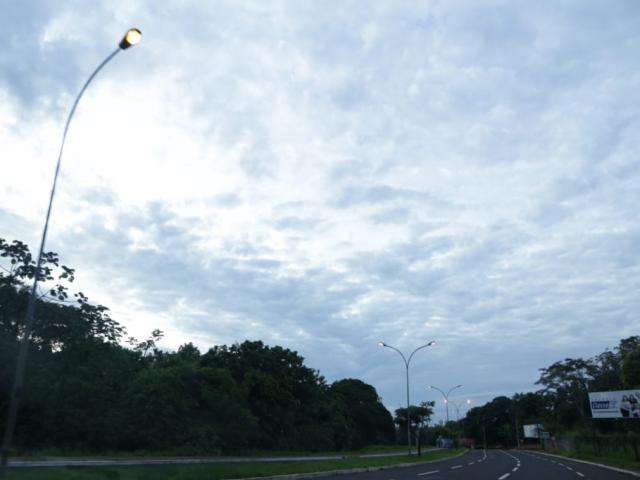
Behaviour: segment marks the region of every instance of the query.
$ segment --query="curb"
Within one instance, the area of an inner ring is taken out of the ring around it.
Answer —
[[[574,458],[566,456],[537,451],[529,450],[519,450],[531,453],[536,453],[565,460],[586,464],[610,470],[640,478],[640,473],[633,471],[605,464],[598,463]]]
[[[228,480],[277,480],[282,479],[295,480],[299,479],[323,477],[328,476],[370,472],[394,468],[398,468],[416,466],[438,462],[453,459],[466,454],[470,451],[467,448],[467,450],[456,455],[449,457],[436,460],[431,460],[420,462],[405,463],[373,467],[365,467],[349,469],[343,469],[315,472],[276,475],[272,476],[247,477],[231,479]]]

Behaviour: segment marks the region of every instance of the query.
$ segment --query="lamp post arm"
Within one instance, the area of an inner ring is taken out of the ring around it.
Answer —
[[[462,385],[458,385],[453,387],[447,392],[446,397],[448,398],[449,395],[455,390],[462,387]]]
[[[406,368],[408,368],[409,364],[404,354],[398,349],[397,348],[385,343],[384,346],[384,347],[389,348],[397,352],[402,358]]]
[[[443,398],[448,401],[448,397],[446,393],[442,390],[439,388],[435,386],[432,386],[430,387],[438,391],[442,394]]]
[[[2,445],[0,449],[0,477],[3,477],[7,467],[9,450],[11,446],[17,418],[17,413],[22,393],[25,367],[28,354],[28,344],[34,320],[34,315],[38,282],[40,278],[40,272],[43,262],[42,258],[45,247],[49,221],[56,189],[64,146],[69,127],[77,106],[86,89],[97,74],[121,49],[118,48],[106,57],[91,74],[76,97],[66,121],[56,165],[50,197],[37,258],[34,278],[30,292],[22,335],[20,343],[15,373],[7,415],[7,422],[5,428]]]
[[[430,346],[430,343],[428,343],[417,348],[411,353],[407,362],[408,363],[412,362],[411,361],[411,360],[415,354],[416,353],[420,350],[429,346]]]

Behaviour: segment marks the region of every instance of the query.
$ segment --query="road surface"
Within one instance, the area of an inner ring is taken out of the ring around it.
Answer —
[[[475,450],[455,458],[434,462],[413,467],[393,468],[371,472],[328,477],[337,480],[629,480],[636,477],[603,468],[540,454],[517,451],[487,450]]]

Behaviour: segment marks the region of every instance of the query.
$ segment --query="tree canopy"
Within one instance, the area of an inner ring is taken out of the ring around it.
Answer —
[[[519,393],[510,398],[501,396],[482,406],[470,409],[465,418],[460,422],[466,436],[475,438],[477,442],[482,442],[485,430],[488,443],[496,445],[516,445],[516,430],[522,435],[521,425],[540,423],[552,434],[560,434],[564,432],[615,433],[625,433],[630,430],[637,431],[639,427],[635,424],[605,420],[592,421],[588,398],[588,392],[612,390],[633,389],[640,387],[640,336],[633,336],[621,340],[616,347],[590,358],[567,358],[540,369],[540,377],[537,383],[541,388],[536,392]]]
[[[164,333],[155,329],[147,339],[140,340],[127,336],[126,330],[110,316],[107,307],[92,304],[83,293],[69,291],[76,271],[61,264],[56,253],[45,253],[43,269],[39,273],[44,290],[38,293],[34,329],[29,341],[30,355],[24,393],[16,433],[16,447],[23,449],[43,448],[74,449],[87,451],[144,450],[168,449],[195,452],[243,451],[255,449],[318,450],[358,448],[370,443],[391,443],[396,438],[392,419],[372,386],[355,379],[343,379],[329,385],[319,372],[306,366],[303,357],[296,352],[280,346],[269,346],[260,341],[246,341],[232,345],[217,345],[203,353],[189,342],[172,353],[156,346]],[[6,409],[15,366],[15,360],[29,294],[28,285],[35,275],[35,263],[25,243],[15,241],[9,244],[0,238],[0,410],[0,428],[4,427]]]

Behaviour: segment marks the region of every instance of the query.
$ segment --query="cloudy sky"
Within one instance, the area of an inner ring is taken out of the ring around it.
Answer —
[[[402,362],[393,351],[375,347],[380,338],[406,351],[434,338],[440,345],[417,353],[412,368],[412,395],[416,401],[437,398],[424,387],[464,384],[457,399],[481,403],[496,395],[532,389],[540,368],[568,356],[589,356],[615,345],[619,338],[638,333],[639,292],[640,108],[640,4],[635,1],[480,2],[152,1],[7,1],[0,19],[4,45],[0,51],[0,237],[37,243],[61,133],[71,102],[89,73],[115,46],[126,28],[137,25],[144,33],[142,44],[117,56],[100,75],[81,102],[69,137],[47,246],[78,271],[77,287],[112,310],[114,316],[139,338],[160,327],[166,334],[161,346],[172,349],[189,340],[205,350],[215,344],[255,339],[296,349],[330,380],[356,376],[375,385],[389,409],[403,403]]]

